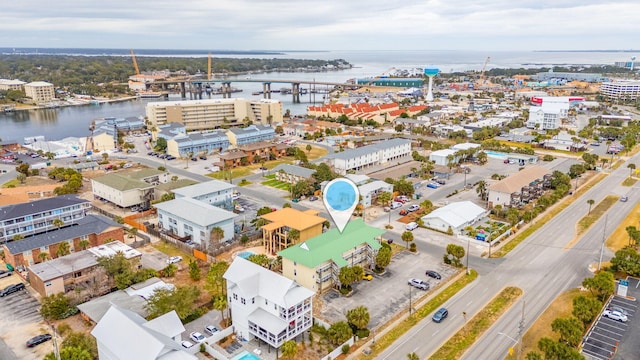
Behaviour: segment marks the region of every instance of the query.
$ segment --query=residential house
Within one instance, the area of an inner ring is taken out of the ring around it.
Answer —
[[[315,181],[312,175],[315,173],[315,170],[294,165],[286,164],[280,164],[272,169],[271,172],[275,175],[275,179],[286,183],[295,184],[301,181]]]
[[[158,226],[169,234],[181,239],[189,239],[197,244],[204,246],[208,246],[212,237],[211,233],[214,228],[218,227],[222,229],[224,233],[222,237],[219,241],[224,242],[232,240],[235,232],[234,221],[237,215],[233,213],[201,201],[187,197],[181,197],[174,200],[159,203],[152,205],[158,210]]]
[[[268,125],[251,125],[245,128],[229,128],[226,134],[229,140],[229,143],[237,147],[243,145],[259,142],[272,141],[275,136],[275,129]]]
[[[331,154],[327,155],[325,158],[330,166],[339,174],[344,175],[350,172],[363,170],[377,165],[381,165],[408,160],[411,160],[411,140],[396,138],[389,140],[383,141],[370,145]]]
[[[152,169],[144,169],[127,173],[111,173],[92,179],[92,190],[95,197],[106,200],[122,208],[136,207],[149,208],[151,202],[154,198],[154,190],[155,186],[161,183],[167,183],[169,180],[169,172]]]
[[[179,179],[174,181],[170,181],[166,183],[158,184],[154,189],[154,199],[161,199],[163,195],[176,192],[175,190],[185,187],[193,185],[198,184],[198,182],[190,179]]]
[[[59,250],[62,243],[68,243],[69,252],[73,253],[83,248],[83,243],[87,246],[98,246],[103,244],[109,239],[124,241],[124,234],[122,226],[101,215],[90,214],[71,222],[66,223],[59,229],[29,236],[17,241],[11,241],[1,245],[4,251],[6,264],[11,264],[14,268],[31,265],[45,261],[48,257],[53,259],[59,257]],[[47,253],[46,257],[42,258],[41,253]]]
[[[362,198],[360,202],[365,208],[370,207],[376,203],[379,195],[385,192],[393,193],[393,185],[381,180],[372,180],[364,184],[358,186],[359,193]]]
[[[472,225],[488,215],[488,211],[470,201],[462,201],[449,204],[435,210],[421,218],[425,227],[444,232],[451,232],[455,234],[460,234],[465,227]]]
[[[323,229],[323,224],[326,220],[318,215],[318,211],[312,210],[301,211],[291,208],[284,208],[261,216],[265,220],[269,221],[269,223],[261,227],[263,232],[263,245],[267,254],[273,254],[290,246],[321,234]],[[294,240],[289,238],[290,229],[296,229],[299,233],[299,238]]]
[[[119,252],[123,254],[126,259],[131,262],[133,268],[137,268],[140,263],[142,253],[119,241],[112,241],[101,245],[76,252],[44,262],[37,263],[28,267],[28,280],[34,290],[44,297],[60,293],[71,296],[74,303],[84,302],[86,299],[109,293],[116,283],[107,275],[105,269],[98,264],[98,258],[114,256]]]
[[[246,144],[238,146],[238,149],[246,154],[247,158],[250,163],[256,163],[260,160],[272,160],[277,159],[281,157],[286,156],[286,151],[289,147],[289,145],[283,143],[277,144],[272,143],[262,141],[264,142],[259,142]]]
[[[278,255],[282,257],[282,274],[286,277],[307,288],[318,293],[340,285],[338,276],[342,267],[349,266],[359,266],[365,269],[369,269],[375,266],[375,259],[377,252],[381,247],[380,242],[380,237],[385,231],[365,224],[361,218],[349,222],[341,234],[336,227],[322,234],[278,252]]]
[[[22,203],[0,207],[0,241],[7,242],[17,236],[24,237],[52,230],[58,227],[53,223],[56,219],[61,220],[67,225],[76,222],[84,217],[91,206],[89,201],[70,195],[63,195],[25,203]]]
[[[148,320],[131,311],[112,305],[90,333],[96,338],[99,360],[195,360],[198,358],[191,353],[198,350],[197,346],[190,351],[180,345],[181,335],[186,330],[176,312],[172,311],[154,319]]]
[[[437,150],[430,153],[429,157],[429,161],[433,162],[435,165],[444,166],[449,166],[449,164],[457,164],[460,158],[456,154],[458,150],[452,149],[443,149],[441,150]]]
[[[296,282],[240,257],[236,257],[223,276],[226,280],[228,301],[233,319],[234,328],[236,337],[244,341],[250,341],[257,338],[277,349],[286,341],[295,339],[299,335],[311,328],[313,315],[312,302],[313,292],[297,284]]]
[[[530,166],[505,178],[496,183],[489,186],[488,191],[488,198],[489,206],[492,207],[499,205],[505,206],[518,205],[522,200],[527,201],[531,198],[540,197],[542,187],[545,187],[544,183],[548,178],[551,172],[546,168],[539,166]]]
[[[176,199],[181,198],[190,198],[218,207],[231,211],[233,208],[233,194],[238,187],[230,183],[217,180],[212,180],[205,182],[196,184],[176,189],[173,191]]]
[[[167,146],[166,153],[173,156],[178,157],[187,158],[200,155],[204,155],[225,150],[230,146],[229,140],[226,134],[221,131],[211,131],[213,132],[199,133],[193,133],[178,135],[168,140],[167,141]]]

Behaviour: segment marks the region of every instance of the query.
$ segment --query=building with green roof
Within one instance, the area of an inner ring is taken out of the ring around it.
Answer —
[[[94,197],[109,201],[114,204],[123,208],[128,208],[138,206],[146,209],[150,207],[150,201],[154,199],[154,190],[155,186],[161,183],[167,183],[169,173],[165,171],[161,171],[154,169],[144,169],[142,170],[126,173],[121,173],[111,172],[91,180]]]
[[[386,231],[365,224],[361,218],[349,222],[342,233],[335,228],[302,243],[297,244],[279,252],[278,255],[282,257],[282,268],[284,276],[315,292],[321,292],[339,285],[338,274],[343,266],[358,266],[368,269],[375,265],[375,256],[380,248],[381,235]]]

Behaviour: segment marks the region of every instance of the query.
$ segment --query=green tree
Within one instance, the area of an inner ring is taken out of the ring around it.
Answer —
[[[605,301],[607,297],[613,294],[615,286],[614,283],[614,277],[612,273],[604,271],[597,273],[593,278],[585,278],[582,283],[583,287],[587,288],[593,295],[598,297],[600,301]]]
[[[70,245],[68,242],[64,241],[60,243],[59,242],[58,248],[56,252],[56,255],[59,257],[65,256],[70,254]]]
[[[347,341],[353,336],[353,332],[351,328],[346,321],[340,321],[331,325],[327,331],[327,335],[331,343],[335,346],[337,346]]]
[[[86,239],[84,239],[79,241],[79,245],[82,250],[86,250],[90,244],[90,241]]]
[[[354,267],[343,266],[340,270],[338,277],[342,287],[345,289],[351,289],[351,284],[352,284],[362,278],[357,276],[356,271]]]
[[[551,323],[552,330],[560,335],[559,341],[568,345],[572,347],[577,347],[582,339],[582,335],[584,331],[584,327],[582,322],[578,319],[574,317],[567,318],[557,318]]]
[[[61,344],[62,349],[71,347],[74,348],[81,349],[88,352],[93,360],[98,358],[98,352],[96,340],[93,336],[86,334],[82,332],[72,332],[65,336],[65,337]]]
[[[544,353],[544,360],[584,360],[584,358],[576,349],[572,348],[565,344],[554,341],[551,338],[544,337],[539,340],[538,344],[538,348]]]
[[[316,182],[316,183],[320,183],[326,181],[330,181],[338,177],[338,175],[334,172],[331,169],[326,163],[321,163],[317,165],[317,166],[314,173],[312,175]]]
[[[596,201],[592,199],[588,199],[590,200],[587,200],[587,202],[589,206],[588,215],[590,215],[590,212],[592,207],[595,202]]]
[[[364,306],[358,306],[354,308],[347,311],[346,316],[348,322],[353,325],[358,329],[366,329],[369,323],[370,319],[370,315],[368,309]]]
[[[288,239],[290,243],[295,244],[300,238],[300,231],[296,229],[290,229],[288,233],[287,239]]]
[[[615,256],[611,260],[611,269],[617,272],[621,272],[631,276],[640,276],[640,256],[633,246],[628,246],[615,252]],[[640,236],[640,232],[634,226],[633,233],[634,239],[636,236]],[[631,229],[627,229],[628,232]],[[630,237],[632,236],[630,233]]]
[[[461,259],[465,256],[465,252],[464,247],[459,245],[453,244],[448,244],[446,248],[446,252],[445,257],[449,259],[450,263],[457,267],[461,267],[462,265]]]
[[[283,204],[282,208],[291,208],[291,204],[287,202]]]
[[[217,226],[213,228],[212,229],[210,233],[210,249],[214,249],[224,238],[225,234],[224,235],[224,230],[220,227]]]
[[[226,281],[223,277],[229,266],[228,262],[223,261],[219,261],[211,264],[207,273],[205,280],[204,288],[214,297],[218,295],[225,295],[226,291]]]
[[[314,186],[309,182],[305,180],[301,180],[292,186],[292,190],[291,188],[293,198],[300,198],[301,196],[305,196],[311,194],[314,190]]]
[[[544,360],[542,356],[538,353],[534,351],[531,351],[527,353],[525,357],[526,360]]]
[[[134,227],[129,227],[131,228],[127,228],[126,231],[128,235],[129,238],[134,238],[137,242],[137,236],[138,228]]]
[[[283,357],[287,359],[292,359],[296,356],[298,351],[298,347],[297,343],[293,340],[288,340],[283,343],[280,348],[282,352],[282,357]]]
[[[419,360],[419,355],[418,357],[417,353],[413,352],[408,354],[407,355],[407,359],[410,360]]]
[[[59,353],[60,357],[59,360],[90,360],[97,359],[97,357],[92,356],[90,352],[85,349],[71,346],[72,347],[64,347],[60,349]],[[57,360],[56,356],[55,356],[54,352],[50,352],[42,359],[47,360]]]
[[[408,248],[410,241],[411,243],[414,239],[413,233],[410,231],[404,231],[401,236],[402,239],[405,243],[406,241],[407,248]]]
[[[264,254],[252,254],[246,259],[254,263],[263,267],[268,268],[270,262],[268,257]]]
[[[312,150],[312,146],[309,144],[307,144],[305,148],[310,155],[310,151]]]
[[[190,278],[194,281],[199,281],[201,278],[201,274],[200,269],[197,262],[193,260],[192,259],[189,263],[189,274]]]
[[[70,299],[63,293],[58,293],[42,298],[42,304],[40,310],[40,314],[46,319],[50,319],[57,320],[65,318],[77,313],[78,309],[72,305]]]
[[[225,316],[224,312],[227,308],[228,305],[227,298],[224,294],[222,294],[214,297],[213,302],[213,308],[216,310],[221,312],[221,317],[223,322],[225,322]]]
[[[432,201],[428,199],[426,199],[420,203],[420,208],[426,213],[428,213],[432,211],[434,206],[433,205]]]
[[[572,314],[583,323],[584,327],[586,328],[588,324],[592,321],[599,312],[602,307],[602,303],[595,298],[580,295],[573,299],[573,307]]]
[[[391,260],[391,254],[392,252],[390,247],[389,246],[385,247],[383,246],[378,252],[375,259],[377,268],[382,270],[388,266]]]
[[[38,258],[40,262],[42,262],[46,261],[49,257],[49,253],[45,252],[41,252],[38,254]]]
[[[404,179],[400,179],[398,180],[393,182],[394,188],[394,192],[397,192],[403,195],[409,196],[409,197],[413,195],[415,191],[415,189],[412,183]]]
[[[487,184],[485,180],[480,180],[477,184],[476,191],[479,197],[483,200],[487,200],[488,192]]]
[[[629,177],[630,179],[632,175],[634,170],[636,169],[636,165],[633,163],[629,163],[627,166],[627,168],[629,168]]]
[[[478,162],[482,165],[486,164],[488,161],[488,157],[485,151],[480,151],[477,155]]]
[[[18,173],[16,177],[16,179],[21,183],[19,184],[24,184],[26,181],[27,177],[28,176],[23,173]]]
[[[22,163],[16,167],[16,171],[19,173],[21,173],[28,177],[29,175],[29,173],[30,165],[26,163]]]
[[[161,270],[161,276],[166,277],[174,277],[178,269],[176,265],[174,264],[168,264],[165,268]]]
[[[390,192],[385,191],[378,195],[377,200],[378,202],[384,206],[388,206],[392,199],[392,193]]]
[[[190,315],[197,310],[193,305],[201,294],[201,291],[195,286],[177,286],[172,289],[160,288],[162,289],[156,289],[150,297],[145,307],[148,313],[148,319],[152,319],[171,311],[175,310],[178,316],[181,320],[185,320]]]
[[[167,143],[166,139],[162,138],[163,137],[158,137],[156,141],[156,144],[154,148],[157,151],[161,152],[165,152],[167,148]]]

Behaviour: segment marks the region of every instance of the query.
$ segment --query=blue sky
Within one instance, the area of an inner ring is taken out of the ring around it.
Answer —
[[[640,0],[605,1],[585,0],[510,0],[404,0],[325,0],[321,1],[301,0],[112,0],[105,1],[79,0],[35,0],[17,1],[3,0],[0,12],[0,47],[43,47],[205,49],[253,50],[514,50],[640,49]]]

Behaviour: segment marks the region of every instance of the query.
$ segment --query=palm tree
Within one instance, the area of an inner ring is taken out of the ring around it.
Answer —
[[[221,312],[222,321],[224,324],[225,320],[224,311],[227,307],[227,299],[225,295],[219,295],[214,299],[213,304],[213,308]]]
[[[290,229],[287,237],[290,243],[293,244],[297,243],[297,242],[300,238],[300,231],[296,229]]]
[[[46,252],[42,252],[38,254],[38,259],[42,262],[46,261],[49,257],[49,254]]]
[[[281,345],[282,355],[282,357],[289,359],[293,358],[297,355],[298,349],[297,343],[293,340],[288,340]]]
[[[477,184],[476,190],[477,194],[482,198],[480,199],[486,200],[487,190],[487,184],[485,180],[480,180]]]
[[[589,214],[590,216],[590,213],[592,206],[595,202],[593,199],[589,199],[588,201],[587,199],[587,202],[589,206],[588,216]]]
[[[407,243],[407,248],[408,248],[410,241],[411,243],[414,239],[413,233],[410,231],[404,231],[401,236],[402,240]]]
[[[433,209],[433,204],[431,200],[429,200],[427,199],[420,203],[420,206],[424,212],[428,212]]]
[[[134,238],[134,241],[137,241],[137,238],[136,238],[138,230],[136,227],[131,227],[126,230],[129,238]]]
[[[19,240],[24,239],[24,236],[20,234],[15,234],[17,235],[14,235],[12,239],[15,241]]]
[[[365,329],[369,323],[370,319],[370,315],[368,309],[364,306],[358,306],[348,311],[347,312],[346,317],[349,323],[354,325],[357,329]]]
[[[59,257],[65,256],[70,254],[70,246],[68,242],[64,241],[59,244],[56,254]]]
[[[219,244],[224,238],[224,230],[221,228],[216,226],[211,230],[210,237],[210,248],[214,248],[216,244]]]
[[[414,352],[412,353],[407,354],[407,359],[410,360],[419,360],[419,356]]]
[[[636,165],[633,163],[631,163],[627,165],[627,169],[628,168],[630,169],[629,178],[631,178],[633,171],[634,170],[636,169]]]
[[[51,224],[57,228],[58,229],[64,226],[64,221],[58,218],[59,219],[54,219]]]
[[[79,242],[79,246],[84,250],[88,249],[87,248],[90,244],[89,240],[84,239]]]

